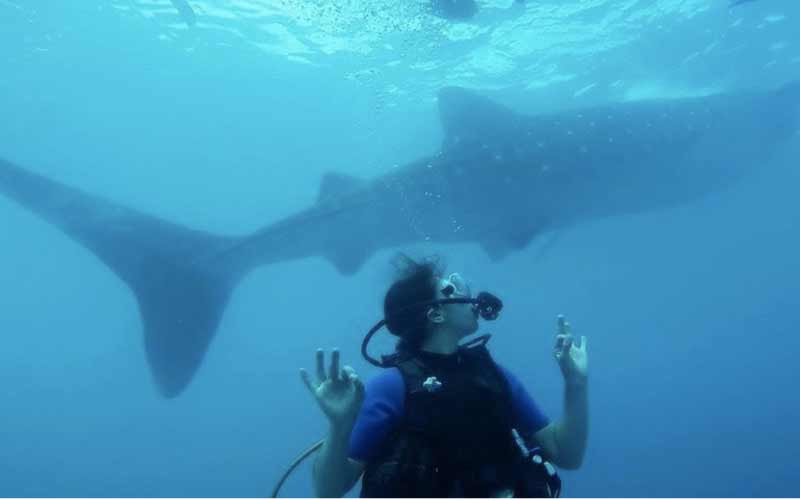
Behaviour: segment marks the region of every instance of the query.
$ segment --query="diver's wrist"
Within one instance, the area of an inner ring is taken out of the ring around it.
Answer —
[[[352,433],[354,427],[355,421],[350,422],[330,422],[329,428],[329,432],[330,436],[334,438],[341,439],[349,440],[350,436]]]

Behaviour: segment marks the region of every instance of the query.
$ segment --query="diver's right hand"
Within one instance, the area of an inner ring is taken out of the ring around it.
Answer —
[[[345,427],[353,425],[360,410],[364,397],[365,391],[363,383],[352,368],[344,365],[340,373],[339,364],[339,353],[338,349],[333,350],[330,368],[327,374],[324,368],[324,353],[323,349],[318,349],[316,355],[316,361],[317,381],[312,381],[309,373],[304,369],[300,370],[301,378],[332,425],[339,427]]]

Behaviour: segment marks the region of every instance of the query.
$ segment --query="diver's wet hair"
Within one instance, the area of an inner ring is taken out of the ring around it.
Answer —
[[[401,254],[393,261],[398,272],[398,278],[391,286],[387,292],[384,301],[384,315],[388,330],[400,339],[396,348],[398,352],[417,350],[426,337],[428,332],[427,306],[415,307],[415,305],[431,301],[436,299],[436,290],[435,277],[441,275],[441,266],[439,257],[433,257],[425,259],[421,262],[417,262],[405,255]]]

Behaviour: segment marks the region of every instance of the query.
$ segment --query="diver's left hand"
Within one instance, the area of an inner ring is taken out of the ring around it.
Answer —
[[[570,325],[563,316],[558,316],[558,332],[554,349],[554,356],[560,367],[566,383],[575,386],[584,386],[588,378],[588,367],[587,338],[583,335],[579,346],[574,343]]]

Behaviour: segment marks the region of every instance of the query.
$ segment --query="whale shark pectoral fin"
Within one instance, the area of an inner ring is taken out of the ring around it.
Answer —
[[[556,246],[559,240],[563,233],[563,230],[556,230],[551,232],[540,247],[536,252],[535,260],[538,261],[548,256],[550,251]]]
[[[488,235],[479,242],[481,246],[490,258],[495,261],[503,259],[513,252],[522,250],[528,246],[545,228],[545,226],[540,226],[537,228],[519,228],[514,230],[501,233],[496,233]]]
[[[363,181],[355,177],[333,172],[329,172],[323,175],[318,196],[317,201],[320,202],[326,199],[345,195],[353,191],[362,185]]]
[[[348,250],[338,249],[334,252],[326,253],[325,256],[333,264],[337,271],[346,276],[351,276],[356,273],[372,254],[372,249],[365,246],[361,245],[354,241],[354,246]],[[352,238],[355,240],[358,238]]]
[[[505,258],[515,250],[509,245],[503,244],[503,240],[493,239],[489,240],[483,241],[480,244],[483,249],[492,261],[498,261]]]

